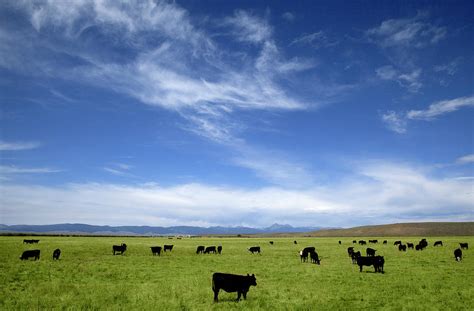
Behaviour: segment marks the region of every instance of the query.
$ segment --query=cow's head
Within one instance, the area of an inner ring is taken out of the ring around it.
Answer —
[[[256,279],[255,275],[253,274],[251,275],[247,274],[247,280],[249,281],[249,285],[253,286],[257,286]]]

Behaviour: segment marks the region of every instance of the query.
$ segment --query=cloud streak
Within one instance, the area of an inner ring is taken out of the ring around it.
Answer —
[[[22,142],[16,141],[18,142],[12,142],[0,141],[0,151],[18,151],[35,149],[41,146],[41,143],[37,142]]]

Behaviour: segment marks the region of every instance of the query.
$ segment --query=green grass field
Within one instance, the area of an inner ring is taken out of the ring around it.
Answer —
[[[410,249],[405,254],[392,245],[396,238],[377,238],[389,240],[389,245],[379,244],[371,247],[377,249],[377,254],[385,256],[385,274],[373,273],[373,267],[365,267],[361,274],[356,265],[352,265],[347,254],[347,246],[353,246],[351,238],[297,238],[298,245],[293,244],[293,238],[187,238],[182,239],[113,237],[37,237],[41,242],[35,246],[21,244],[25,237],[13,237],[1,236],[0,241],[0,310],[58,309],[197,310],[220,309],[302,310],[358,310],[362,309],[387,310],[474,310],[474,250],[463,250],[463,262],[455,262],[453,252],[460,242],[467,242],[474,248],[474,237],[445,237],[427,238],[430,244],[426,250],[419,252]],[[255,273],[258,286],[251,288],[245,301],[235,302],[236,293],[220,292],[219,303],[213,303],[213,294],[211,288],[211,277],[213,272],[223,272],[239,274]],[[306,246],[314,246],[322,259],[321,265],[300,262],[298,251]],[[223,245],[223,255],[195,255],[196,245]],[[20,261],[19,257],[25,249],[41,249],[41,259],[37,261]],[[174,244],[174,250],[159,257],[151,255],[150,247],[164,244]],[[112,256],[112,245],[124,242],[129,246],[124,256]],[[251,255],[246,248],[257,245],[262,247],[262,255]],[[62,249],[61,259],[55,262],[51,259],[54,248]],[[419,237],[402,237],[401,241],[418,242]],[[442,240],[445,246],[436,248],[432,246],[435,240]],[[365,255],[365,247],[355,246]],[[268,244],[270,240],[276,243],[272,246]],[[342,240],[342,245],[338,245],[337,240]]]

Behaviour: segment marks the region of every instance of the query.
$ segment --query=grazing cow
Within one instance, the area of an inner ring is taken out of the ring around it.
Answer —
[[[113,255],[116,255],[116,253],[120,253],[120,255],[124,255],[123,254],[126,250],[127,248],[126,244],[123,244],[119,245],[113,245]]]
[[[34,258],[35,261],[40,259],[40,250],[28,250],[23,252],[20,258],[22,260],[28,260],[30,258]]]
[[[300,258],[302,262],[306,262],[310,253],[313,252],[315,252],[315,247],[307,247],[300,251]]]
[[[360,244],[358,245],[366,245],[367,244],[366,241],[362,240],[361,239],[358,243]]]
[[[426,239],[422,239],[419,243],[422,247],[422,248],[426,248],[428,245],[428,241],[427,243]]]
[[[388,243],[386,239],[385,241],[384,239],[383,244],[387,244]]]
[[[241,300],[240,299],[241,295],[246,299],[247,292],[249,291],[250,286],[257,286],[255,275],[253,274],[250,276],[248,273],[247,276],[241,275],[230,274],[222,273],[214,273],[212,277],[212,289],[214,293],[214,302],[218,302],[218,294],[221,289],[227,292],[238,292],[237,301]]]
[[[461,261],[462,259],[462,250],[458,248],[458,250],[457,248],[454,252],[454,256],[456,261]]]
[[[202,254],[204,252],[205,248],[205,246],[198,246],[196,252],[196,254]]]
[[[379,272],[384,273],[383,269],[384,263],[384,258],[383,256],[365,257],[361,256],[357,258],[357,264],[359,265],[360,271],[361,273],[362,271],[362,267],[365,266],[374,266],[374,268],[375,272]]]
[[[24,239],[23,242],[25,244],[37,244],[39,241],[40,240],[30,239]]]
[[[357,263],[357,258],[361,257],[361,255],[360,251],[356,251],[358,252],[353,252],[351,256],[352,260],[352,263],[355,264]]]
[[[369,240],[369,243],[377,244],[378,242],[378,240]]]
[[[375,256],[375,254],[376,250],[371,248],[367,248],[366,251],[367,256],[373,256],[371,257]]]
[[[152,252],[153,256],[157,255],[160,256],[162,249],[162,247],[160,246],[153,246],[155,247],[150,247]]]
[[[407,248],[410,249],[414,249],[414,244],[412,243],[407,242]]]
[[[418,244],[415,246],[415,249],[416,251],[423,250],[422,246]]]
[[[54,259],[52,260],[59,260],[61,254],[61,250],[59,249],[55,249],[53,252],[52,258]]]
[[[401,251],[406,251],[407,250],[407,246],[402,244],[399,244],[398,248],[400,252]]]
[[[295,239],[294,244],[297,244],[297,241]]]
[[[252,254],[256,253],[260,254],[261,250],[260,251],[260,246],[253,246],[255,247],[251,247],[248,249]]]
[[[434,244],[435,248],[437,246],[443,246],[443,245],[442,241],[436,241]]]
[[[317,252],[314,251],[309,253],[312,264],[313,263],[320,265],[320,259],[317,253]]]
[[[393,245],[399,245],[403,243],[400,241],[395,241]]]
[[[460,244],[460,248],[463,249],[468,249],[468,243],[458,243]]]
[[[208,254],[212,253],[216,254],[216,246],[208,246],[210,247],[206,247],[204,251],[204,254]]]
[[[173,248],[173,245],[164,245],[163,250],[164,252],[169,251],[171,252]]]
[[[268,242],[272,245],[275,243],[272,241]]]
[[[354,247],[348,247],[347,252],[348,252],[348,256],[351,257],[354,251]]]
[[[340,245],[343,243],[339,240],[338,244],[339,242],[339,246]]]
[[[220,244],[217,248],[218,255],[219,253],[220,255],[222,251],[222,247]]]
[[[355,240],[352,241],[353,244],[357,244],[357,241]]]

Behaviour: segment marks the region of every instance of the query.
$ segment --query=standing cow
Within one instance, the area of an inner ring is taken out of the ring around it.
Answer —
[[[300,251],[300,256],[301,262],[306,262],[310,253],[313,252],[315,252],[315,247],[307,247]]]
[[[205,246],[198,246],[196,252],[196,254],[202,254],[204,252],[205,248]]]
[[[157,256],[156,255],[160,256],[162,249],[162,247],[160,246],[152,246],[154,247],[150,247],[152,252],[153,256]]]
[[[434,244],[435,248],[437,246],[443,246],[443,242],[441,241],[436,241]]]
[[[210,247],[206,247],[204,251],[204,254],[209,254],[211,253],[216,254],[216,246],[208,246]]]
[[[171,252],[173,248],[173,245],[164,245],[163,250],[164,252],[169,251]]]
[[[61,250],[59,249],[55,249],[53,252],[52,258],[54,259],[52,260],[59,260],[61,254]]]
[[[222,253],[222,247],[220,244],[217,248],[217,253],[220,254]]]
[[[402,244],[399,244],[398,249],[399,247],[399,251],[406,251],[407,250],[407,246]]]
[[[384,263],[384,257],[382,256],[369,257],[365,257],[361,256],[362,257],[357,258],[357,264],[359,265],[360,271],[361,273],[362,271],[362,267],[365,266],[374,266],[375,273],[376,272],[384,273],[383,269]]]
[[[40,250],[28,250],[23,252],[20,258],[22,260],[28,260],[30,258],[34,258],[35,261],[40,259]]]
[[[123,255],[123,254],[126,250],[127,249],[127,245],[123,243],[124,244],[118,245],[113,245],[113,255],[117,255],[115,254],[118,253],[121,255]]]
[[[463,249],[468,249],[468,243],[458,243],[460,244],[460,248]]]
[[[260,246],[253,246],[255,247],[251,247],[247,250],[253,254],[256,253],[260,254],[261,251]]]
[[[250,286],[257,286],[256,279],[254,274],[251,275],[247,274],[247,276],[241,275],[230,274],[222,273],[214,273],[212,277],[212,289],[214,293],[214,301],[218,303],[218,294],[221,289],[227,292],[238,292],[237,301],[241,300],[240,299],[241,295],[246,299],[247,292],[249,291]]]
[[[456,261],[461,261],[462,259],[462,250],[458,248],[458,250],[457,248],[454,252],[454,256]]]

